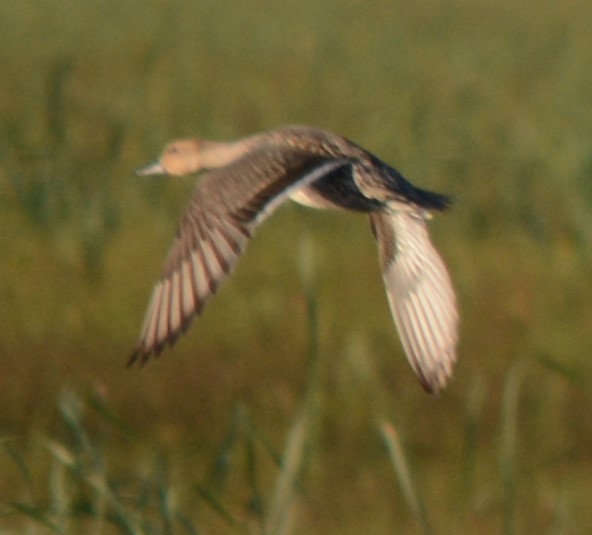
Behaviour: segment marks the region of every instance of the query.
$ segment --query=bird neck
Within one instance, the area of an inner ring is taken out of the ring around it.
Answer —
[[[242,140],[231,142],[219,142],[202,140],[200,143],[200,160],[201,168],[206,169],[214,169],[226,166],[234,162],[239,159],[247,153],[249,149],[249,145],[246,140]]]

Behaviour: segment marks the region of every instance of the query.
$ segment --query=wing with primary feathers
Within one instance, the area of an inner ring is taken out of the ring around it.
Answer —
[[[251,152],[230,166],[208,172],[201,178],[194,196],[180,224],[176,239],[166,261],[163,274],[153,291],[138,343],[129,361],[145,363],[151,356],[160,354],[164,347],[173,344],[188,327],[194,317],[202,311],[209,298],[216,292],[221,282],[233,269],[257,226],[281,204],[295,188],[303,186],[344,165],[347,161],[320,155],[313,156],[305,151],[275,147],[268,147]]]
[[[451,375],[456,358],[456,348],[458,337],[458,316],[456,299],[452,284],[444,263],[429,239],[427,224],[420,212],[375,212],[370,215],[373,231],[378,241],[381,263],[388,301],[407,357],[422,385],[429,392],[434,393],[444,386]]]

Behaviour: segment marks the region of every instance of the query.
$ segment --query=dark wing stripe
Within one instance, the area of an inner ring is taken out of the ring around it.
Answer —
[[[153,293],[153,299],[149,311],[146,324],[145,345],[156,346],[157,344],[158,312],[161,308],[160,305],[162,297],[162,288],[159,282]]]
[[[231,265],[231,260],[235,255],[234,251],[230,247],[218,228],[212,227],[210,234],[210,241],[213,253],[215,253],[216,261],[224,274],[230,273]]]
[[[160,284],[153,291],[147,314],[143,325],[141,338],[144,346],[153,346],[156,342],[154,335],[156,330],[154,329],[156,316],[155,311],[157,311],[159,307],[160,293]]]
[[[192,279],[197,291],[197,295],[198,301],[196,310],[201,311],[209,294],[208,279],[208,275],[205,269],[203,261],[201,257],[201,249],[194,249],[191,254]]]
[[[208,288],[208,295],[215,293],[217,288],[217,282],[224,274],[218,265],[217,266],[215,255],[209,242],[204,239],[201,243],[201,258],[206,275],[206,279]]]
[[[171,280],[171,289],[170,306],[169,323],[170,331],[177,332],[181,329],[183,315],[182,304],[182,292],[183,292],[181,276],[182,271],[180,270],[174,273]]]
[[[170,278],[162,281],[161,287],[161,300],[158,312],[157,335],[157,340],[159,344],[168,337],[169,331],[168,327],[169,311]]]
[[[243,226],[238,223],[235,223],[231,221],[227,221],[226,224],[221,224],[218,229],[218,230],[232,249],[235,255],[240,255],[245,248],[248,241],[251,237],[250,232]]]

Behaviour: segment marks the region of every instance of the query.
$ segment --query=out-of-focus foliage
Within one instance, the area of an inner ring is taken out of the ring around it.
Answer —
[[[41,504],[56,490],[44,482],[53,465],[33,438],[37,433],[67,441],[55,401],[64,387],[95,394],[140,437],[141,448],[167,456],[179,474],[174,492],[198,488],[204,498],[203,474],[235,428],[236,406],[247,406],[253,425],[279,452],[299,435],[302,398],[314,389],[315,423],[308,422],[307,468],[297,486],[301,502],[291,521],[297,533],[413,531],[414,521],[397,486],[390,455],[378,428],[384,418],[395,421],[432,527],[437,532],[520,530],[574,533],[592,522],[590,507],[592,421],[583,417],[591,403],[592,291],[592,3],[585,1],[404,1],[284,2],[106,0],[99,2],[14,2],[5,4],[0,22],[0,305],[3,311],[0,327],[0,435],[22,454],[0,456],[0,501]],[[234,275],[180,344],[144,370],[123,368],[193,180],[136,179],[132,169],[153,159],[168,139],[190,135],[228,139],[288,123],[308,123],[345,134],[390,162],[417,185],[456,196],[454,210],[433,220],[433,235],[455,279],[462,310],[462,335],[457,376],[446,393],[433,400],[421,391],[402,355],[383,295],[373,240],[364,217],[284,206],[261,230]],[[246,470],[237,473],[231,490],[216,488],[216,503],[234,518],[257,516],[242,500],[256,472],[263,496],[271,496],[283,473],[267,454],[255,468],[247,452]],[[105,453],[113,466],[109,478],[129,477],[130,465],[149,473],[134,443],[105,439]],[[312,249],[313,307],[300,256]],[[319,357],[311,381],[311,343]]]

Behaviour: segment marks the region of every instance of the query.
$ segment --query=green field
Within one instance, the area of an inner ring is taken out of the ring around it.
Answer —
[[[483,0],[252,2],[200,0],[39,1],[5,2],[0,23],[0,309],[0,534],[187,534],[588,533],[592,522],[592,59],[592,2]],[[182,341],[146,368],[125,368],[177,223],[195,180],[134,177],[133,169],[152,160],[169,139],[190,135],[229,140],[287,123],[311,124],[346,135],[394,165],[416,185],[455,196],[454,208],[432,222],[433,236],[450,269],[458,291],[462,317],[458,368],[450,388],[435,398],[423,392],[403,356],[384,296],[374,240],[365,217],[285,205],[259,232],[237,270]]]

